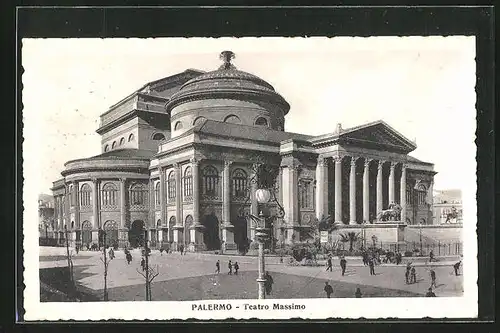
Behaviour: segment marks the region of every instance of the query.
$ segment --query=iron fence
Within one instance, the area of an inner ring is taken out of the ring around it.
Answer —
[[[408,242],[400,243],[389,243],[379,242],[379,247],[386,251],[394,252],[398,251],[402,253],[407,256],[411,255],[414,256],[429,256],[432,250],[434,256],[454,256],[463,254],[463,244],[460,242],[454,242],[446,243],[442,242],[432,243]]]

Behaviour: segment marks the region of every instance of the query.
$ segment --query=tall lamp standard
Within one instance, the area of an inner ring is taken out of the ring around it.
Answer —
[[[255,198],[258,204],[262,206],[275,203],[277,212],[273,215],[269,214],[267,208],[259,211],[259,217],[248,213],[245,214],[243,210],[250,199],[250,194],[239,212],[247,218],[248,223],[255,222],[255,239],[258,244],[258,276],[257,280],[258,288],[258,299],[265,299],[265,284],[266,280],[265,273],[265,263],[264,248],[266,240],[269,238],[269,230],[268,225],[272,226],[275,219],[284,217],[284,210],[278,201],[276,196],[277,188],[277,184],[276,180],[279,174],[279,168],[268,164],[258,164],[254,166],[254,176],[249,182],[256,184],[257,188],[255,192]]]
[[[423,250],[422,241],[422,224],[420,221],[419,226],[419,233],[420,249],[420,256],[422,256],[423,255],[422,250]]]

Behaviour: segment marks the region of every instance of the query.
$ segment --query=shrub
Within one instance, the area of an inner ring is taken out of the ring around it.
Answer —
[[[413,252],[411,251],[405,251],[404,254],[405,257],[412,257],[413,256]]]

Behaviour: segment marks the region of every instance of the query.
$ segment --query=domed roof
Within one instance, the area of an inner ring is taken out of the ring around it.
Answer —
[[[229,62],[235,55],[230,51],[223,51],[220,56],[224,61],[223,65],[217,70],[205,73],[190,80],[181,86],[180,90],[172,96],[166,107],[170,110],[177,105],[181,104],[188,101],[203,99],[221,98],[256,99],[270,102],[279,105],[283,110],[286,115],[290,107],[283,97],[274,90],[273,86],[262,79],[252,74],[237,69]]]

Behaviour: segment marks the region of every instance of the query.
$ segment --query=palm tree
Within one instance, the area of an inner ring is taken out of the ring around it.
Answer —
[[[346,233],[338,235],[341,237],[340,241],[344,243],[350,242],[349,243],[349,252],[352,252],[353,250],[353,243],[359,240],[360,233],[352,232],[348,232]]]

